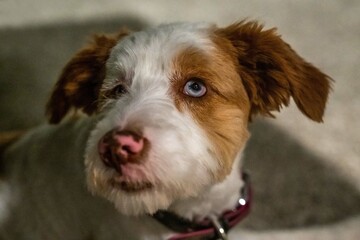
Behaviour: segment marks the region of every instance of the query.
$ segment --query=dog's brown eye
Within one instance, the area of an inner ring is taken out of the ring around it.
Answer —
[[[114,87],[114,88],[110,90],[106,93],[106,97],[111,98],[115,98],[119,97],[124,94],[128,92],[127,91],[125,87],[122,85],[120,84]]]
[[[187,81],[183,89],[183,93],[189,96],[194,97],[200,97],[204,96],[207,91],[205,84],[203,83],[201,79],[196,78],[192,78],[188,81]]]

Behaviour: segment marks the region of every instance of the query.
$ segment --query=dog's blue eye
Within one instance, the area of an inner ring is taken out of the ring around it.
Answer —
[[[186,82],[185,87],[184,85],[183,93],[189,96],[194,97],[200,97],[204,96],[207,91],[206,87],[205,86],[200,79],[195,79],[195,78]]]

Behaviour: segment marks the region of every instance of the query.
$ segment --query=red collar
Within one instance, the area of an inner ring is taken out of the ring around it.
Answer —
[[[153,217],[161,223],[173,231],[178,233],[168,239],[169,240],[180,240],[197,237],[201,237],[201,239],[226,239],[227,232],[242,220],[246,217],[249,212],[251,204],[252,196],[249,175],[243,172],[242,177],[244,184],[241,190],[240,198],[237,203],[234,209],[229,210],[225,211],[222,215],[217,218],[215,217],[208,217],[199,223],[190,221],[170,212],[161,210],[155,213]]]

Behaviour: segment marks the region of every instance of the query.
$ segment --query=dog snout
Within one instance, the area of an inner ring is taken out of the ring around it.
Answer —
[[[144,154],[148,148],[147,139],[140,134],[134,131],[128,130],[123,130],[116,128],[106,133],[99,141],[99,153],[102,160],[106,166],[113,168],[121,174],[121,165],[129,163],[139,163],[145,158]]]

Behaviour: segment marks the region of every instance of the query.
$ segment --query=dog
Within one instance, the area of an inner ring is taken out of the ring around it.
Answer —
[[[137,32],[122,29],[117,34],[97,35],[68,62],[54,88],[46,108],[49,124],[40,126],[19,137],[1,154],[2,168],[0,199],[0,239],[74,239],[78,240],[137,239],[184,239],[188,237],[205,237],[190,234],[183,238],[170,225],[171,220],[186,225],[199,223],[208,219],[214,227],[211,237],[225,238],[223,226],[219,220],[223,213],[236,207],[242,196],[241,191],[245,185],[242,175],[241,158],[246,143],[249,138],[248,125],[256,115],[273,117],[273,113],[288,105],[291,97],[300,111],[311,120],[322,122],[328,95],[331,88],[331,78],[299,56],[277,33],[275,28],[265,30],[263,25],[255,21],[241,21],[225,27],[204,23],[171,23]]]

